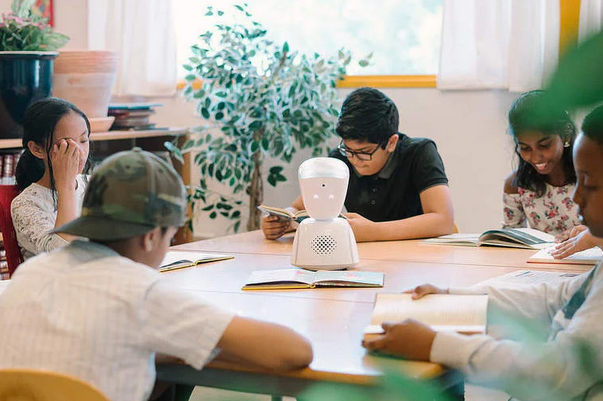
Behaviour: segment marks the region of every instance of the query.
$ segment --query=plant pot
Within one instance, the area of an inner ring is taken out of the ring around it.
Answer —
[[[13,52],[0,51],[0,138],[22,138],[22,123],[24,114],[29,105],[38,100],[50,96],[52,91],[53,59],[57,56],[58,52],[11,51]]]
[[[53,96],[65,99],[73,103],[85,113],[89,119],[102,118],[107,117],[108,107],[111,96],[111,90],[116,78],[118,56],[117,52],[90,50],[61,50],[54,64]]]

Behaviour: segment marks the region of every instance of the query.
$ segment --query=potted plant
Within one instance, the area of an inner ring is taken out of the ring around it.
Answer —
[[[183,94],[197,103],[197,111],[207,123],[192,129],[191,137],[179,148],[175,142],[165,144],[180,160],[185,152],[194,154],[194,164],[200,169],[201,177],[198,185],[190,191],[189,200],[192,209],[208,213],[210,218],[224,218],[233,222],[232,228],[238,232],[243,214],[248,214],[247,231],[260,228],[260,212],[257,208],[263,201],[264,174],[263,163],[269,157],[288,164],[298,149],[311,148],[314,155],[326,155],[325,141],[334,134],[334,125],[338,114],[336,84],[344,75],[352,56],[345,50],[340,50],[337,57],[325,58],[317,54],[309,56],[293,51],[287,43],[275,44],[266,37],[266,31],[260,23],[252,19],[246,5],[235,5],[234,23],[221,21],[226,14],[209,6],[206,18],[217,18],[214,31],[209,31],[199,36],[199,43],[191,47],[193,55],[184,67],[189,72]],[[270,167],[265,180],[273,186],[288,179],[282,174],[283,166]],[[207,184],[212,179],[229,189],[231,193],[220,193]],[[367,60],[360,60],[360,66],[368,64]],[[248,198],[248,203],[241,200],[241,195]],[[198,80],[202,80],[202,86],[197,86]]]
[[[48,24],[46,19],[32,14],[31,10],[35,0],[14,0],[11,7],[11,12],[3,16],[0,22],[0,137],[21,137],[21,122],[26,109],[33,102],[39,99],[50,96],[52,87],[53,61],[57,54],[56,50],[65,44],[70,40],[67,36],[54,32]]]

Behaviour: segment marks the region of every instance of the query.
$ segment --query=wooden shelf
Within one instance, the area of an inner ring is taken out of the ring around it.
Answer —
[[[143,138],[167,136],[178,136],[183,135],[187,132],[187,128],[171,128],[164,130],[155,130],[133,131],[113,131],[92,133],[90,137],[91,141],[104,141]],[[22,148],[22,139],[18,138],[13,139],[0,139],[0,149],[18,148]]]

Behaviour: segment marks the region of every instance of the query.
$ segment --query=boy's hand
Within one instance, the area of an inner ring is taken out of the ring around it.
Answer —
[[[355,213],[345,213],[344,215],[347,219],[347,221],[350,225],[353,231],[356,241],[359,242],[371,241],[375,240],[375,236],[372,232],[373,227],[375,223],[372,221],[365,218],[359,214]]]
[[[417,321],[410,319],[397,323],[384,322],[382,325],[385,333],[373,339],[367,340],[363,340],[362,344],[368,351],[377,351],[385,354],[402,357],[413,360],[422,361],[429,361],[432,344],[437,333],[427,326]]]
[[[447,294],[449,289],[442,289],[430,284],[423,284],[416,287],[412,290],[405,291],[404,293],[408,293],[412,294],[411,298],[414,300],[417,300],[429,294]]]
[[[592,248],[593,247],[599,245],[600,241],[591,235],[590,232],[586,226],[581,225],[573,228],[568,239],[561,243],[555,246],[555,248],[551,251],[551,255],[556,259],[561,259],[569,256],[577,252]]]
[[[78,144],[73,140],[68,138],[66,139],[62,139],[54,144],[50,152],[50,159],[52,163],[53,171],[53,175],[57,191],[68,189],[75,188],[75,181],[77,176],[80,172],[80,162],[84,156],[84,152]]]
[[[282,219],[277,216],[273,215],[269,215],[262,218],[261,223],[261,227],[264,234],[266,238],[272,240],[280,238],[284,234],[290,229],[291,225],[291,221],[289,220]]]

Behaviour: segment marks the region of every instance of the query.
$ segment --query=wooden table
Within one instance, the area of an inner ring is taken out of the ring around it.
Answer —
[[[423,244],[419,241],[403,241],[359,244],[360,261],[354,269],[385,272],[385,287],[378,289],[332,289],[245,291],[239,290],[253,271],[291,268],[290,261],[292,234],[277,241],[267,241],[259,231],[176,246],[174,250],[191,250],[233,254],[234,259],[166,273],[168,279],[184,290],[194,292],[211,302],[221,305],[242,315],[283,324],[296,330],[311,340],[316,358],[308,369],[279,375],[224,363],[211,363],[200,372],[186,366],[163,366],[158,369],[158,377],[164,380],[275,395],[299,396],[311,386],[321,383],[367,392],[367,398],[382,375],[383,365],[417,379],[435,379],[445,388],[460,382],[458,373],[446,370],[436,364],[404,361],[367,355],[360,344],[364,327],[369,324],[375,295],[380,292],[400,292],[426,282],[443,287],[456,286],[468,286],[484,280],[520,269],[539,269],[585,271],[589,268],[572,265],[525,264],[525,260],[535,251],[503,248],[470,248]]]

